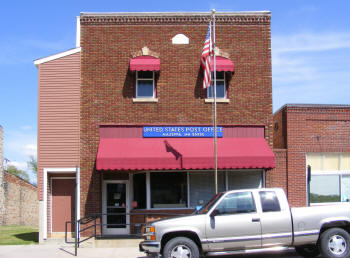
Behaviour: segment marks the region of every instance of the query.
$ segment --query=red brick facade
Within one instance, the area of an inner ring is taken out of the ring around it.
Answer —
[[[287,172],[286,185],[289,200],[292,206],[305,206],[307,201],[306,178],[306,153],[311,152],[335,152],[339,153],[346,152],[350,152],[350,106],[334,105],[292,105],[284,105],[274,116],[275,129],[274,138],[274,148],[286,148],[286,170]],[[285,170],[276,165],[277,174],[281,177]],[[276,157],[278,161],[278,151],[275,151]]]
[[[206,125],[212,123],[212,105],[204,102],[206,95],[202,88],[202,73],[200,69],[200,56],[208,24],[209,16],[200,14],[174,15],[157,14],[145,16],[126,15],[96,16],[85,14],[81,15],[81,105],[80,140],[81,202],[81,216],[101,211],[101,174],[94,169],[99,139],[98,129],[100,124],[137,124]],[[265,127],[265,137],[272,148],[272,96],[271,73],[270,17],[269,13],[252,13],[250,14],[218,14],[216,30],[217,47],[229,54],[235,66],[235,72],[228,79],[228,97],[231,102],[218,104],[218,124],[245,125],[261,125]],[[129,71],[129,61],[132,53],[139,51],[145,46],[159,54],[161,65],[160,72],[156,81],[157,103],[133,103],[134,94],[135,74]],[[173,45],[171,39],[178,34],[185,34],[189,39],[189,45]]]

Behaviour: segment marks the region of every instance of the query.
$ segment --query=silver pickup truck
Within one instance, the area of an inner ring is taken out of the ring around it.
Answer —
[[[140,250],[153,257],[162,254],[163,258],[189,257],[194,258],[201,256],[252,253],[268,251],[280,251],[294,246],[299,254],[306,257],[316,257],[321,253],[323,257],[350,257],[350,204],[342,204],[296,208],[290,208],[287,199],[283,190],[277,188],[263,189],[232,190],[215,195],[206,205],[192,215],[156,221],[144,227],[143,234],[145,241],[140,243]]]

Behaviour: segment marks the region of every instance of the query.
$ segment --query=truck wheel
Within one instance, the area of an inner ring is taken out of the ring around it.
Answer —
[[[340,228],[331,228],[322,233],[322,234],[320,238],[320,250],[323,257],[328,258],[343,258],[350,257],[350,236],[348,232]]]
[[[317,257],[320,253],[318,247],[315,245],[307,245],[303,246],[299,246],[295,247],[296,252],[300,255],[304,257]]]
[[[163,258],[198,258],[199,256],[199,251],[198,247],[191,239],[184,237],[176,237],[167,242],[163,250]]]

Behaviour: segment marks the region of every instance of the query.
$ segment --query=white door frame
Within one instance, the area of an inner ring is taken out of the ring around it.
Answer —
[[[123,184],[127,185],[125,190],[126,192],[126,198],[125,202],[126,213],[130,213],[130,209],[129,205],[130,203],[129,196],[129,180],[103,180],[102,191],[102,213],[106,213],[107,212],[106,201],[106,187],[108,183]],[[108,229],[104,226],[102,226],[102,234],[107,235],[129,234],[130,234],[130,215],[126,215],[126,228],[116,228]],[[102,216],[102,224],[106,224],[107,222],[107,218],[106,216]]]
[[[75,174],[77,187],[78,189],[76,199],[77,197],[77,206],[76,208],[78,212],[77,215],[77,220],[81,219],[80,218],[80,168],[68,167],[64,168],[43,168],[43,180],[42,184],[43,200],[43,216],[42,220],[43,226],[42,224],[43,230],[43,239],[46,240],[47,238],[47,215],[48,211],[47,208],[48,193],[47,189],[48,179],[48,175],[51,173],[59,174],[70,173]]]

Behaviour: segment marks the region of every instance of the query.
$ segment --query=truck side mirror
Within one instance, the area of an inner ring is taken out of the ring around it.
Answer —
[[[211,218],[213,218],[221,213],[220,212],[220,211],[216,209],[212,211],[210,215]]]

